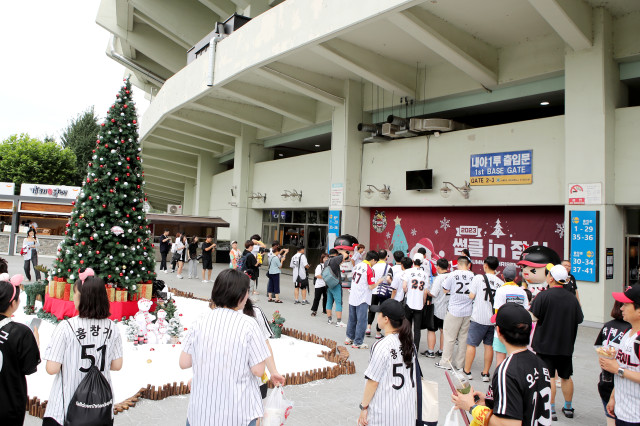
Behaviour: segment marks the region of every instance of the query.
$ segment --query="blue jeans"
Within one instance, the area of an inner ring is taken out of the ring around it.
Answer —
[[[349,305],[349,317],[347,325],[347,330],[346,334],[349,339],[352,340],[355,345],[360,345],[363,343],[367,324],[367,317],[369,306],[366,302],[356,306]]]

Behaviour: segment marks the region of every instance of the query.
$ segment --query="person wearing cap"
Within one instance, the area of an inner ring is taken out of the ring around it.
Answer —
[[[515,265],[511,264],[505,267],[502,274],[505,283],[501,287],[497,289],[494,298],[494,312],[497,312],[500,307],[506,303],[510,302],[522,305],[525,309],[529,310],[529,299],[525,290],[518,285],[515,281],[517,274],[517,269]],[[494,330],[493,348],[496,358],[496,366],[500,365],[506,357],[506,348],[502,342],[497,337],[497,335]]]
[[[575,296],[563,288],[568,276],[566,269],[560,264],[554,265],[548,264],[546,268],[546,281],[549,287],[546,291],[541,292],[532,300],[530,310],[537,324],[531,344],[532,348],[545,363],[549,369],[551,376],[555,377],[556,373],[560,377],[562,390],[565,402],[562,412],[568,418],[573,418],[575,410],[572,406],[573,388],[573,382],[571,378],[573,371],[572,358],[579,324],[583,322],[584,316],[580,304]],[[555,403],[556,387],[555,379],[551,384],[551,400],[552,416],[556,417]]]
[[[366,381],[363,396],[359,406],[361,411],[357,422],[358,426],[415,426],[417,414],[417,394],[415,386],[414,354],[411,327],[405,316],[405,312],[401,303],[392,299],[387,299],[379,305],[371,306],[371,310],[377,314],[377,322],[384,331],[384,337],[373,344],[371,351],[370,362],[364,374]]]
[[[376,286],[374,275],[371,265],[378,261],[378,254],[374,251],[369,251],[366,255],[365,260],[359,263],[353,270],[352,275],[351,288],[349,296],[349,316],[347,325],[345,345],[351,345],[355,349],[365,349],[369,346],[363,342],[367,325],[367,315],[372,298],[372,291]]]
[[[496,325],[496,333],[507,349],[507,358],[497,369],[486,394],[472,390],[467,394],[451,395],[455,407],[470,412],[475,424],[481,424],[489,426],[518,425],[551,425],[551,409],[549,404],[551,379],[549,370],[543,361],[527,348],[532,327],[532,319],[528,311],[521,305],[516,303],[505,303],[491,319]]]
[[[232,269],[237,269],[237,264],[240,259],[242,255],[242,253],[238,250],[237,245],[239,244],[235,240],[231,242],[230,258],[230,262],[229,267]]]
[[[629,287],[624,293],[613,292],[614,300],[624,303],[621,308],[623,319],[631,325],[622,338],[615,359],[606,359],[601,357],[599,360],[601,368],[606,371],[615,374],[614,387],[607,408],[608,413],[616,416],[616,426],[640,425],[640,284]]]
[[[413,257],[413,267],[404,272],[402,284],[406,302],[405,309],[405,317],[412,323],[414,335],[413,339],[418,351],[420,349],[422,312],[428,296],[429,279],[422,267],[422,263],[424,260],[424,255],[420,253],[415,253]]]
[[[564,259],[561,263],[563,267],[567,270],[568,276],[566,284],[564,286],[565,289],[569,291],[576,296],[579,302],[580,300],[578,289],[575,277],[571,273],[571,264],[570,260]]]

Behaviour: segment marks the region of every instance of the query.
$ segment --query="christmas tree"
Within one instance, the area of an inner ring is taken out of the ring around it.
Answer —
[[[176,317],[175,317],[170,320],[169,319],[167,334],[172,337],[179,338],[181,337],[184,329],[182,325],[180,320]]]
[[[408,245],[406,237],[400,223],[402,218],[397,217],[394,219],[395,225],[394,231],[392,237],[391,247],[390,248],[394,251],[401,251],[404,253],[408,253]]]
[[[76,201],[65,231],[66,237],[55,261],[53,274],[72,283],[82,268],[91,267],[99,277],[131,292],[135,292],[137,283],[146,282],[155,276],[152,237],[143,207],[146,200],[144,190],[144,175],[139,147],[135,105],[132,99],[130,80],[125,79],[125,83],[116,96],[115,103],[109,108],[106,120],[102,123],[88,167],[86,178]]]
[[[502,236],[507,235],[503,232],[501,223],[499,219],[497,219],[494,227],[494,231],[490,234],[499,238]]]

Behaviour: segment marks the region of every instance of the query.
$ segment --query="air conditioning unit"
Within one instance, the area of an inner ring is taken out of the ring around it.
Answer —
[[[449,119],[427,118],[423,119],[417,118],[411,118],[409,126],[410,130],[418,132],[446,132],[465,129],[467,126]]]
[[[177,214],[181,215],[182,213],[182,205],[178,205],[170,204],[167,207],[167,213],[172,214]]]

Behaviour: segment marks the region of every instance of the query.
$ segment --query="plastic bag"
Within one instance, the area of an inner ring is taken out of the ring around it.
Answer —
[[[443,426],[466,426],[466,425],[463,419],[462,419],[460,411],[454,407],[452,407],[448,413],[443,424]]]
[[[285,421],[288,417],[293,406],[293,402],[285,399],[283,388],[278,386],[273,389],[271,393],[264,402],[264,415],[260,425],[265,426],[280,426],[284,425]]]

